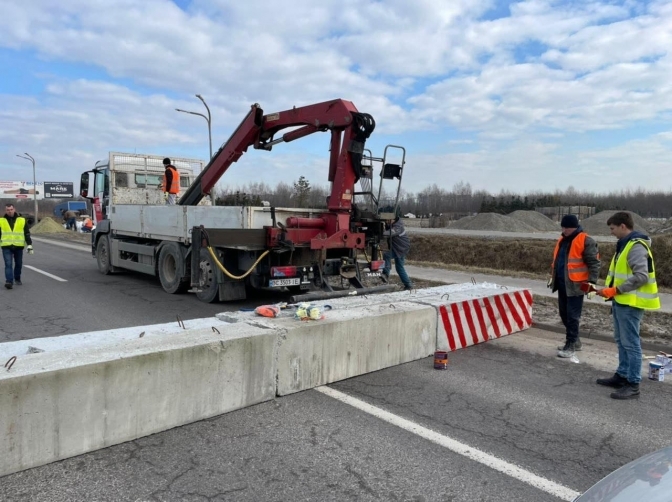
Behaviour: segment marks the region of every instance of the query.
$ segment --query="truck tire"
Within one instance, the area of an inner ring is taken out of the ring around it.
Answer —
[[[219,286],[217,282],[216,265],[213,261],[207,249],[200,249],[199,272],[199,282],[197,296],[199,300],[209,303],[212,303],[218,300],[219,296]]]
[[[185,278],[182,274],[184,258],[179,248],[177,243],[169,242],[161,247],[158,260],[158,273],[161,284],[165,292],[172,294],[184,293],[189,287],[190,281],[189,277]]]
[[[109,275],[117,271],[116,267],[111,265],[111,251],[109,235],[102,235],[98,241],[96,248],[96,258],[99,271],[104,275]]]

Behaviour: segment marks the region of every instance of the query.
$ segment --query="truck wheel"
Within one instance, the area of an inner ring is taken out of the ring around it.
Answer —
[[[182,254],[179,249],[178,244],[171,242],[164,245],[160,250],[158,262],[158,274],[163,290],[170,294],[183,293],[189,288],[190,279],[182,277],[180,271],[182,268],[179,264],[184,261]]]
[[[99,240],[96,247],[96,254],[98,269],[102,274],[107,275],[117,272],[117,268],[111,265],[111,252],[109,236],[107,235],[102,235]]]
[[[212,303],[218,300],[219,296],[219,287],[216,278],[216,265],[213,261],[209,253],[206,249],[200,249],[199,276],[199,282],[197,296],[200,300],[208,303]]]

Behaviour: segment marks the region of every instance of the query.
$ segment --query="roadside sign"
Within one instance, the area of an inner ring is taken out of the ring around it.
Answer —
[[[44,198],[74,198],[74,182],[44,182]]]
[[[22,199],[33,200],[36,193],[37,197],[37,200],[42,200],[44,192],[44,185],[41,181],[37,183],[37,189],[36,191],[33,182],[13,181],[0,181],[0,199]]]

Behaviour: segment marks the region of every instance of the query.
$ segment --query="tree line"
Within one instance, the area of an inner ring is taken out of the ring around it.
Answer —
[[[507,214],[517,210],[533,210],[544,207],[569,206],[586,206],[595,207],[597,212],[604,210],[628,210],[649,218],[672,218],[672,192],[658,191],[647,191],[641,188],[629,189],[604,193],[580,191],[571,186],[564,190],[556,190],[552,192],[534,191],[523,193],[516,193],[504,190],[494,194],[484,190],[473,190],[470,184],[460,181],[450,189],[441,188],[435,183],[416,193],[401,190],[400,203],[403,214],[411,213],[419,217],[442,214],[454,215],[458,217],[479,212],[491,212]],[[281,182],[274,187],[263,182],[251,183],[238,188],[226,187],[217,189],[217,203],[224,205],[239,205],[245,199],[249,205],[257,205],[262,201],[267,201],[270,205],[278,207],[304,207],[325,208],[329,187],[312,185],[302,176],[292,184]],[[389,199],[390,194],[383,193],[381,199]]]

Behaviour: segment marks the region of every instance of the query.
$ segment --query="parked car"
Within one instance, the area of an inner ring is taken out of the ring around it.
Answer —
[[[575,502],[672,502],[672,473],[670,469],[672,465],[672,445],[643,456],[621,467],[604,478],[584,493],[574,500]]]

